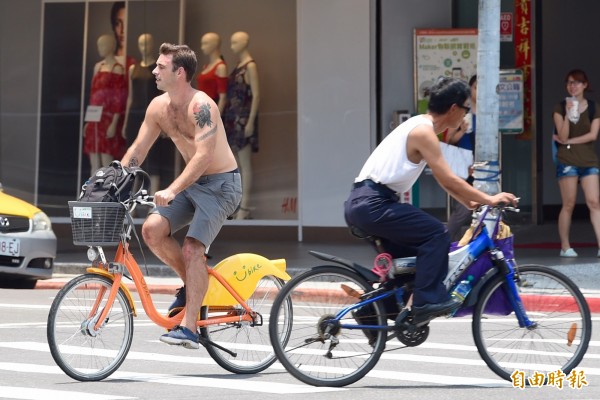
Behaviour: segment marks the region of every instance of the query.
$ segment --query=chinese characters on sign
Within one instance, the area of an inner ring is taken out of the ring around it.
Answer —
[[[583,370],[572,370],[569,375],[565,375],[562,370],[555,371],[544,374],[536,371],[529,377],[525,379],[525,373],[517,369],[511,375],[512,386],[515,388],[524,389],[527,385],[534,387],[551,386],[561,390],[566,387],[580,390],[584,386],[588,386],[585,374]]]
[[[476,74],[477,52],[477,29],[415,29],[414,34],[415,68],[416,73],[415,94],[417,113],[426,113],[430,89],[439,77],[444,76],[459,78],[468,81],[472,75]]]
[[[523,70],[524,94],[524,125],[523,134],[519,136],[523,139],[531,139],[531,49],[531,15],[530,0],[515,0],[515,39],[514,43],[515,49],[515,67]]]
[[[524,120],[523,116],[524,112],[523,107],[523,73],[519,70],[503,70],[500,74],[498,93],[499,93],[499,130],[503,133],[523,133],[523,128]]]

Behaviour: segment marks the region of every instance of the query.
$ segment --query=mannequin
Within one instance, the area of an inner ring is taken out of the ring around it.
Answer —
[[[197,88],[206,93],[217,103],[220,113],[223,113],[226,102],[227,80],[227,68],[220,51],[221,41],[219,35],[212,32],[210,32],[203,35],[201,41],[201,49],[204,55],[208,56],[209,60],[203,67],[202,71],[197,75]]]
[[[155,49],[153,36],[148,33],[142,33],[138,39],[138,46],[142,60],[129,67],[129,86],[124,128],[123,126],[122,137],[127,141],[127,147],[131,146],[136,137],[145,116],[146,110],[152,99],[163,92],[157,89],[155,78],[152,72],[156,67]],[[160,187],[161,175],[164,175],[165,168],[160,167],[174,164],[174,148],[171,140],[165,140],[162,135],[151,149],[142,167],[151,177],[151,194],[155,193]]]
[[[102,114],[99,122],[87,122],[84,127],[84,153],[90,157],[90,166],[92,173],[102,166],[106,166],[114,159],[120,159],[125,153],[125,142],[121,135],[116,134],[122,129],[123,117],[125,110],[127,91],[127,85],[124,66],[117,61],[115,56],[116,46],[116,41],[113,35],[106,34],[99,37],[97,41],[98,52],[102,60],[96,63],[91,84],[89,105],[102,106]]]
[[[251,154],[258,151],[258,139],[257,116],[260,97],[257,67],[248,49],[249,43],[249,35],[245,32],[235,32],[231,38],[231,49],[238,58],[238,64],[229,76],[227,91],[227,105],[225,109],[223,119],[229,143],[236,156],[241,172],[243,193],[240,209],[235,219],[245,219],[250,217],[249,197],[252,185],[252,173]]]

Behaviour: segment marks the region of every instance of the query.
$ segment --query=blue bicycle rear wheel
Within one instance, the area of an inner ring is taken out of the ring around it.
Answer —
[[[388,325],[384,305],[377,302],[348,313],[338,322],[333,319],[341,310],[360,301],[357,297],[374,289],[369,283],[350,269],[334,266],[321,266],[312,269],[297,276],[287,283],[277,297],[273,305],[269,330],[272,344],[279,360],[292,375],[304,383],[316,386],[333,386],[338,387],[351,384],[361,379],[376,365],[385,347],[387,336],[387,330],[363,330],[355,327],[359,325]],[[291,299],[293,310],[292,324],[287,345],[280,340],[280,319]]]

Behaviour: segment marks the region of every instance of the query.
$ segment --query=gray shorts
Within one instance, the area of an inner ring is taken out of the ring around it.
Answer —
[[[241,180],[239,172],[229,172],[203,176],[194,184],[178,194],[169,206],[157,207],[153,212],[164,217],[169,221],[171,235],[189,224],[187,235],[201,242],[208,249],[220,230],[226,219],[234,213],[240,203],[242,193]]]

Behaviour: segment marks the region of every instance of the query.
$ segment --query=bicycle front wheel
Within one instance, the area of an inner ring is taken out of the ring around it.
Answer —
[[[592,328],[590,310],[580,290],[570,279],[560,272],[543,266],[529,265],[519,267],[518,272],[517,287],[527,315],[535,324],[531,328],[519,327],[514,311],[507,315],[498,315],[499,305],[493,303],[505,294],[506,286],[505,276],[497,276],[482,292],[474,312],[472,325],[474,340],[481,357],[492,370],[503,379],[510,380],[513,373],[518,371],[523,372],[526,379],[537,373],[544,374],[561,370],[566,376],[579,364],[588,348]]]
[[[261,372],[270,366],[277,360],[269,340],[268,320],[274,300],[284,284],[282,280],[273,276],[265,276],[259,282],[253,294],[245,303],[258,315],[254,323],[242,322],[209,325],[200,329],[202,336],[236,353],[235,357],[230,354],[210,345],[206,347],[209,354],[221,367],[233,373],[242,374],[252,374]],[[222,315],[242,315],[246,312],[240,305],[228,308],[204,306],[201,312],[202,319]],[[290,328],[291,303],[287,302],[282,319],[282,335],[286,336]]]
[[[118,290],[117,295],[108,313],[97,331],[94,327],[103,310],[107,307],[107,299],[113,283],[110,279],[99,275],[87,274],[73,279],[60,290],[53,302],[49,313],[47,327],[47,338],[52,356],[56,363],[68,376],[80,381],[98,381],[106,378],[116,371],[125,359],[130,348],[133,336],[133,319],[131,306],[122,289]]]
[[[290,374],[305,383],[316,386],[344,386],[356,382],[367,374],[376,364],[384,350],[387,334],[386,330],[362,330],[354,327],[358,325],[388,325],[383,307],[377,302],[346,313],[336,322],[335,317],[342,310],[360,301],[357,296],[373,289],[371,285],[357,274],[350,270],[334,266],[324,266],[314,268],[297,276],[287,283],[275,301],[270,319],[270,328],[271,342],[279,360]],[[293,307],[293,315],[292,326],[287,343],[282,339],[280,322],[291,300]]]

